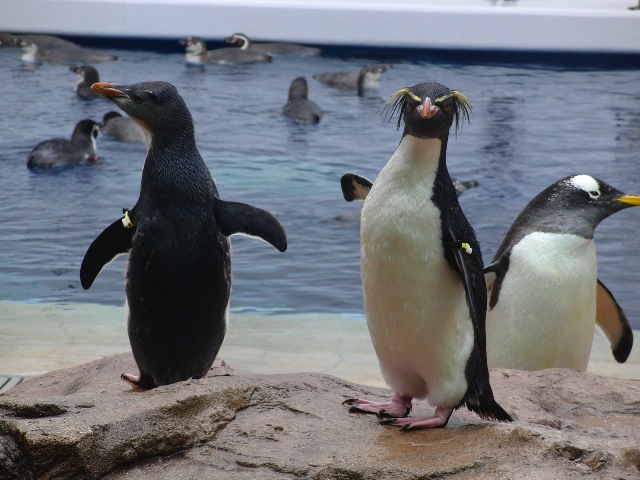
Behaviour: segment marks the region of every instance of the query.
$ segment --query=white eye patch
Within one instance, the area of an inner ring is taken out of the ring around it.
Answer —
[[[578,175],[569,179],[567,183],[574,187],[585,191],[593,199],[599,198],[601,194],[600,187],[599,183],[593,177],[586,175]]]

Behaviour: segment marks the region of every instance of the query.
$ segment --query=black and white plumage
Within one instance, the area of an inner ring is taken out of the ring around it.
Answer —
[[[100,132],[104,135],[123,142],[140,144],[144,145],[148,145],[148,140],[143,130],[135,121],[128,117],[123,117],[119,112],[111,111],[104,115],[102,123],[100,125]]]
[[[633,346],[633,335],[626,316],[611,293],[598,279],[594,230],[600,222],[617,211],[640,204],[640,196],[627,195],[604,182],[588,175],[574,175],[559,180],[537,195],[516,218],[490,265],[485,268],[489,298],[489,310],[487,314],[487,345],[489,366],[530,370],[559,367],[586,370],[596,324],[600,326],[610,341],[614,357],[619,362],[625,362]]]
[[[83,99],[104,98],[90,87],[100,81],[98,71],[93,67],[89,65],[84,65],[82,66],[73,66],[69,67],[70,71],[74,72],[78,75],[79,79],[74,88],[74,90],[77,96]]]
[[[53,168],[71,166],[96,161],[97,157],[95,141],[99,133],[99,124],[90,119],[86,119],[79,122],[75,127],[70,140],[60,138],[56,138],[44,141],[38,144],[30,153],[28,157],[27,166],[32,169],[46,170]]]
[[[35,42],[42,50],[61,49],[71,49],[82,48],[81,46],[75,43],[58,37],[38,34],[27,34],[19,35],[8,33],[0,33],[0,41],[2,42],[2,46],[9,47],[19,47],[19,42],[22,40],[29,40]]]
[[[118,60],[117,56],[87,49],[81,48],[59,48],[47,50],[42,49],[37,43],[31,40],[20,39],[18,44],[22,50],[21,60],[27,62],[44,62],[58,64],[85,63],[95,63]]]
[[[315,56],[321,54],[321,50],[318,48],[288,43],[279,42],[261,43],[254,43],[245,35],[241,33],[236,33],[224,40],[240,50],[249,50],[273,56]]]
[[[481,252],[473,230],[461,209],[446,164],[446,154],[449,131],[454,122],[458,125],[459,117],[468,118],[470,104],[464,95],[437,83],[423,83],[397,91],[386,103],[392,114],[399,110],[398,127],[403,119],[405,126],[401,141],[396,151],[375,180],[364,202],[361,221],[361,270],[367,323],[383,376],[395,393],[391,402],[375,402],[357,399],[346,400],[354,412],[375,413],[393,418],[383,423],[401,426],[403,430],[445,426],[453,410],[463,405],[486,419],[510,421],[511,417],[493,399],[486,359],[485,338],[486,293]],[[419,419],[406,417],[410,412],[413,398],[426,398],[436,409],[435,416]]]
[[[314,102],[308,99],[308,86],[305,77],[298,77],[292,81],[289,89],[288,100],[282,110],[282,114],[296,121],[296,122],[305,124],[310,123],[318,123],[322,117],[323,113],[319,106]]]
[[[193,65],[214,64],[223,64],[238,65],[270,62],[273,58],[266,54],[260,52],[249,50],[243,50],[231,47],[211,50],[207,50],[205,41],[199,37],[190,37],[185,40],[178,42],[185,47],[186,51],[185,57],[187,64]]]
[[[347,71],[343,71],[327,72],[313,75],[314,79],[331,87],[347,90],[357,90],[361,95],[368,90],[374,90],[380,87],[380,79],[385,71],[393,66],[389,64],[376,65],[378,64],[371,64],[363,67],[359,72]]]
[[[286,234],[280,222],[270,212],[245,204],[222,200],[206,165],[196,147],[192,117],[186,105],[174,86],[165,82],[146,82],[125,86],[102,82],[94,85],[95,89],[118,105],[147,132],[150,142],[142,175],[140,195],[134,207],[102,232],[89,247],[81,266],[80,277],[83,288],[88,289],[103,267],[119,254],[129,252],[126,280],[126,295],[129,312],[128,331],[134,357],[139,369],[139,375],[126,374],[122,377],[144,388],[151,388],[206,375],[218,352],[226,331],[228,305],[231,287],[231,264],[229,235],[239,233],[260,237],[281,251],[287,248]]]

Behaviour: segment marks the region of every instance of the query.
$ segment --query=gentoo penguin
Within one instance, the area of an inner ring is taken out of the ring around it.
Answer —
[[[313,75],[314,79],[331,87],[342,89],[357,89],[361,94],[367,90],[378,89],[380,86],[379,81],[383,73],[393,66],[388,64],[380,65],[371,64],[364,67],[358,72],[346,71],[327,72]]]
[[[486,361],[485,334],[486,290],[484,285],[482,256],[474,231],[461,210],[446,164],[446,153],[449,131],[453,123],[458,127],[460,116],[468,120],[471,104],[463,94],[437,83],[421,83],[394,93],[385,104],[392,115],[399,110],[398,127],[404,118],[404,131],[398,148],[378,176],[365,199],[361,219],[361,271],[366,319],[383,376],[395,394],[391,402],[375,402],[359,399],[347,399],[351,412],[366,412],[391,417],[382,423],[400,426],[405,430],[446,426],[453,411],[463,405],[486,419],[511,422],[509,414],[494,400]],[[429,418],[409,418],[413,398],[424,398],[437,409]]]
[[[322,117],[323,113],[319,106],[314,102],[308,99],[308,86],[305,77],[298,77],[292,81],[289,89],[288,100],[282,110],[282,114],[294,120],[299,123],[318,123]]]
[[[271,62],[271,56],[250,50],[243,50],[231,47],[212,50],[207,50],[206,45],[203,39],[199,37],[190,37],[185,40],[181,40],[179,43],[185,46],[186,52],[185,58],[188,64],[197,65],[201,65],[206,63],[213,64],[231,64],[236,65]]]
[[[18,43],[22,50],[21,60],[27,62],[45,62],[58,64],[81,63],[94,63],[110,61],[115,61],[118,57],[114,55],[104,53],[81,48],[76,48],[66,49],[60,48],[48,50],[42,50],[34,41],[21,39]]]
[[[537,195],[516,218],[490,265],[485,268],[489,300],[487,319],[487,349],[489,366],[530,370],[558,367],[586,370],[591,348],[595,324],[600,326],[610,341],[615,359],[619,362],[625,362],[633,345],[633,335],[626,317],[611,293],[598,279],[594,230],[600,222],[617,211],[640,204],[640,196],[627,195],[596,178],[586,175],[576,175],[561,179]]]
[[[250,205],[222,200],[207,167],[196,148],[192,116],[175,87],[169,83],[154,81],[127,85],[99,82],[92,87],[120,107],[146,131],[151,140],[142,174],[140,194],[135,206],[103,231],[93,242],[86,253],[80,271],[81,285],[87,290],[103,267],[119,254],[130,252],[125,280],[128,309],[128,333],[139,375],[124,374],[123,378],[145,389],[203,376],[209,371],[226,333],[227,311],[231,287],[231,264],[229,235],[239,233],[259,237],[283,252],[287,246],[285,230],[273,214]]]
[[[74,90],[77,96],[83,99],[104,98],[90,87],[92,84],[99,82],[99,75],[97,70],[93,67],[89,65],[85,65],[83,66],[73,66],[69,67],[70,71],[77,73],[79,79],[74,88]]]
[[[240,50],[250,50],[273,56],[315,56],[321,54],[321,50],[317,48],[288,43],[275,42],[275,43],[252,43],[247,36],[241,33],[236,33],[224,40]]]
[[[347,173],[341,177],[341,186],[344,198],[348,203],[357,200],[364,201],[366,198],[373,184],[369,179],[352,173]],[[452,183],[454,187],[457,197],[461,196],[463,192],[470,188],[474,188],[480,184],[476,181],[461,181],[451,176]]]
[[[142,128],[132,119],[123,117],[119,112],[111,111],[104,115],[103,120],[100,126],[100,131],[102,134],[124,142],[148,145],[148,140]]]
[[[99,125],[91,119],[86,119],[79,122],[75,127],[70,141],[62,138],[56,138],[44,141],[38,144],[29,154],[28,158],[27,167],[34,169],[48,169],[57,167],[70,166],[97,160],[95,141],[99,133]]]

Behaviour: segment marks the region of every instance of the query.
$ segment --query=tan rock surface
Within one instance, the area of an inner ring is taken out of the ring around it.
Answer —
[[[640,382],[603,377],[587,373],[558,369],[531,373],[506,370],[492,372],[492,385],[497,399],[517,420],[511,424],[486,423],[469,412],[457,410],[446,429],[401,433],[397,428],[379,425],[375,417],[348,413],[341,401],[347,397],[387,398],[389,390],[361,386],[322,374],[261,375],[233,369],[218,362],[207,378],[184,382],[144,392],[119,379],[120,372],[136,372],[131,354],[121,354],[28,380],[0,397],[0,478],[77,479],[177,479],[379,479],[474,478],[545,479],[590,477],[608,479],[631,479],[640,477]],[[422,401],[414,409],[413,415],[430,414],[432,410]]]

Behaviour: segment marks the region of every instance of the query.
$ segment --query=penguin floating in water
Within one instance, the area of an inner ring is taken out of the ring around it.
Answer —
[[[80,48],[71,48],[67,49],[59,48],[48,50],[43,50],[36,42],[26,39],[20,39],[18,44],[22,50],[21,60],[27,62],[45,62],[57,64],[82,63],[94,63],[112,61],[118,60],[117,56],[96,51]]]
[[[186,51],[185,58],[187,64],[193,65],[214,64],[225,64],[238,65],[260,63],[264,63],[272,61],[272,57],[260,52],[229,47],[211,50],[207,50],[205,41],[199,37],[190,37],[185,40],[178,41],[181,45],[185,46]]]
[[[92,87],[119,106],[147,132],[150,142],[142,175],[140,195],[135,206],[103,231],[93,242],[86,253],[80,271],[81,285],[87,290],[103,267],[119,254],[130,252],[126,276],[126,293],[128,308],[128,333],[139,375],[123,374],[124,378],[141,387],[148,389],[206,375],[215,359],[226,332],[227,312],[231,288],[231,264],[229,236],[237,233],[260,237],[282,252],[287,248],[286,233],[277,218],[269,212],[247,204],[225,201],[220,198],[214,181],[196,147],[192,117],[185,103],[173,85],[157,81],[125,85],[101,82]]]
[[[245,35],[241,33],[236,33],[224,40],[233,46],[242,50],[250,50],[261,53],[274,56],[316,56],[321,54],[321,50],[318,48],[288,43],[279,42],[263,43],[254,43]]]
[[[461,210],[446,164],[446,154],[449,131],[453,123],[458,127],[460,116],[468,120],[471,104],[463,94],[437,83],[423,83],[395,92],[385,104],[392,116],[399,109],[398,129],[403,118],[405,125],[400,144],[371,187],[363,206],[361,222],[361,271],[367,323],[383,376],[395,394],[390,402],[375,402],[359,399],[346,399],[351,412],[373,413],[390,418],[381,423],[400,426],[402,430],[445,427],[453,411],[463,405],[486,420],[511,421],[510,415],[494,400],[486,360],[485,337],[486,294],[481,253],[474,231]],[[427,418],[409,418],[413,398],[425,398],[436,408],[435,415]]]
[[[363,95],[369,91],[379,89],[380,85],[379,81],[385,71],[393,66],[389,64],[376,65],[378,64],[371,64],[363,67],[359,72],[347,71],[326,72],[313,75],[312,78],[331,87],[346,90],[357,90],[359,95]]]
[[[147,145],[148,140],[142,128],[134,121],[130,118],[124,117],[119,113],[114,111],[110,111],[103,116],[103,120],[100,126],[100,132],[104,135],[123,142]]]
[[[323,113],[319,106],[314,102],[308,99],[308,86],[305,77],[298,77],[291,82],[288,94],[288,100],[282,110],[282,114],[301,124],[318,123],[322,117]]]
[[[56,138],[44,141],[38,144],[30,153],[28,157],[27,165],[29,169],[47,170],[52,168],[72,166],[88,162],[93,162],[97,161],[97,157],[95,141],[99,134],[99,124],[90,119],[86,119],[77,123],[75,127],[70,140],[60,138]]]
[[[105,98],[91,88],[92,85],[100,81],[98,71],[93,67],[89,65],[84,65],[82,66],[73,66],[69,67],[69,70],[76,73],[79,77],[78,81],[74,87],[74,91],[77,96],[85,100],[97,98]]]
[[[516,218],[490,265],[484,269],[489,295],[489,310],[487,314],[487,341],[488,363],[491,368],[508,368],[531,370],[560,367],[586,370],[592,344],[595,323],[601,327],[610,342],[614,357],[619,362],[625,362],[633,346],[633,335],[626,316],[611,293],[597,278],[597,266],[594,230],[600,222],[617,211],[640,204],[640,196],[627,195],[596,178],[586,175],[576,175],[561,179],[537,195]]]

